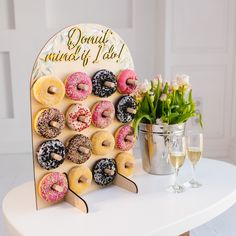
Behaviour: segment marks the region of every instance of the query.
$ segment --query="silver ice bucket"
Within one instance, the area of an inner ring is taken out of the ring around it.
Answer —
[[[185,123],[178,124],[172,125],[162,125],[148,124],[140,123],[139,128],[139,139],[141,151],[143,169],[147,172],[151,174],[158,175],[165,175],[172,174],[174,171],[168,160],[168,147],[169,143],[173,140],[173,136],[184,136],[185,128]]]

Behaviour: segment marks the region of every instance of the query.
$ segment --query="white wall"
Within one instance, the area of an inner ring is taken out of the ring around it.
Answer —
[[[235,37],[235,29],[236,25],[235,14],[236,8],[234,0],[148,0],[123,0],[119,1],[111,0],[89,0],[85,1],[79,0],[43,0],[39,1],[21,0],[0,0],[0,153],[19,152],[30,152],[29,81],[31,70],[37,53],[48,38],[60,29],[70,24],[90,22],[100,23],[111,27],[122,36],[130,48],[133,56],[137,72],[140,79],[151,78],[158,73],[163,73],[168,80],[177,72],[190,74],[195,96],[202,101],[201,105],[204,121],[205,143],[205,155],[216,158],[234,158],[236,138],[236,96],[233,92],[236,88]]]
[[[235,88],[235,75],[234,71],[235,65],[235,1],[231,0],[167,0],[166,3],[166,20],[165,27],[166,31],[165,62],[165,72],[167,77],[171,77],[178,72],[183,72],[190,75],[195,97],[200,98],[202,111],[204,120],[205,146],[205,155],[216,158],[224,158],[229,160],[229,153],[235,132],[235,102],[233,103]]]

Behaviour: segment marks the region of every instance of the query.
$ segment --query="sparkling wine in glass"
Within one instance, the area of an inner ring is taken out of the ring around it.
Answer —
[[[188,182],[192,188],[197,188],[202,186],[202,184],[197,181],[196,176],[196,171],[195,169],[197,164],[201,158],[203,149],[203,134],[199,132],[195,131],[189,131],[187,135],[187,152],[188,158],[192,165],[193,174],[192,175],[192,179]]]
[[[175,177],[174,184],[169,187],[168,189],[170,192],[177,193],[181,193],[185,190],[183,186],[178,183],[178,176],[179,170],[183,165],[185,160],[186,152],[185,138],[181,136],[173,136],[173,138],[171,138],[169,145],[169,161],[175,170]]]

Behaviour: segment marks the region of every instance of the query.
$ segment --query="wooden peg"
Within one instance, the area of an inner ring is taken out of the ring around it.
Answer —
[[[84,176],[83,175],[79,178],[79,182],[88,183],[88,179]]]
[[[61,193],[62,191],[63,193],[64,188],[61,186],[57,184],[54,184],[52,187],[52,189],[56,191]]]
[[[105,117],[109,117],[111,114],[111,112],[107,110],[106,110],[102,112],[102,116]]]
[[[78,84],[77,88],[81,90],[88,91],[89,87],[87,84]]]
[[[112,175],[114,175],[115,171],[107,168],[104,170],[105,173],[111,176]]]
[[[51,85],[48,89],[48,93],[53,94],[55,94],[59,92],[60,91],[56,88],[58,87],[52,86]]]
[[[130,162],[126,162],[125,164],[125,168],[132,168],[134,165],[134,163]]]
[[[127,109],[127,113],[128,112],[132,114],[136,114],[136,110],[132,108],[128,107]]]
[[[105,140],[102,142],[102,146],[110,146],[111,142],[109,140]]]
[[[135,140],[135,139],[134,135],[126,135],[125,140],[132,142],[136,141]]]
[[[51,126],[58,129],[60,128],[60,123],[56,121],[50,121],[49,125],[50,123],[50,127]]]
[[[136,86],[137,84],[137,80],[129,79],[127,79],[126,82],[128,85],[132,85]]]
[[[107,80],[104,84],[106,87],[113,88],[115,87],[115,83],[108,81]]]
[[[89,118],[85,116],[79,116],[78,119],[78,121],[85,123],[88,123],[89,122]]]
[[[87,154],[91,151],[89,149],[83,146],[80,146],[78,149],[79,151],[85,154]]]
[[[62,156],[58,155],[60,154],[55,153],[51,153],[51,157],[56,160],[59,161],[63,160],[62,159]]]

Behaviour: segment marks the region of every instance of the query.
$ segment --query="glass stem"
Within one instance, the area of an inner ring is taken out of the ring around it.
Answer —
[[[192,168],[192,178],[195,182],[196,180],[196,174],[195,165],[193,163]]]
[[[179,168],[176,168],[175,171],[174,184],[175,186],[178,185],[178,178]]]

